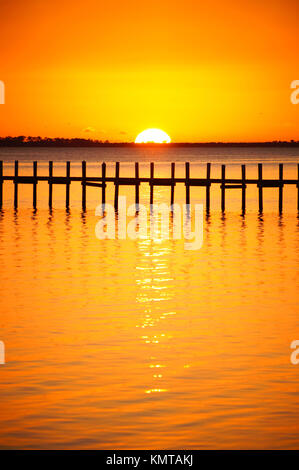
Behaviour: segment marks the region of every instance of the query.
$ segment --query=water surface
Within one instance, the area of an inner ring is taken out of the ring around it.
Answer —
[[[257,213],[257,188],[248,189],[248,209],[244,217],[240,213],[240,192],[228,195],[226,213],[221,215],[218,188],[212,191],[212,213],[204,219],[204,245],[199,251],[185,251],[183,240],[97,240],[94,230],[97,220],[94,210],[100,199],[97,189],[89,188],[87,212],[80,210],[80,185],[72,184],[70,212],[64,210],[65,188],[54,188],[54,210],[47,209],[47,185],[38,184],[38,211],[32,211],[32,188],[20,188],[20,209],[12,210],[12,187],[7,185],[3,210],[0,214],[0,338],[6,345],[6,364],[0,367],[0,448],[195,449],[224,448],[299,448],[299,367],[290,363],[290,343],[299,337],[298,303],[299,229],[296,201],[296,188],[286,189],[282,216],[277,212],[277,189],[265,190],[265,214]],[[156,187],[155,200],[169,202],[169,188]],[[298,157],[286,157],[286,172],[294,177]],[[277,176],[277,161],[273,158],[266,163],[265,174]],[[192,191],[192,202],[204,202],[204,192],[198,187]],[[238,161],[230,161],[228,171],[233,175],[240,172],[239,163],[244,161],[240,156]],[[24,173],[31,171],[31,162],[36,156],[26,153]],[[204,171],[205,162],[194,159],[192,172]],[[176,187],[176,202],[184,202],[184,187]],[[149,191],[146,185],[141,186],[141,201],[148,202]],[[161,162],[157,167],[160,174],[167,174],[170,164]],[[248,171],[254,172],[261,155],[255,155]],[[95,160],[89,162],[90,175],[99,170]],[[57,172],[65,172],[64,160],[57,159]],[[135,195],[126,187],[120,190],[132,201]],[[80,173],[79,159],[71,162],[73,171]],[[41,172],[47,169],[47,158],[38,164]],[[6,158],[5,171],[11,172],[11,159]],[[134,167],[128,161],[123,170],[130,173]],[[108,189],[108,198],[113,199],[113,187]],[[112,163],[107,170],[113,172]]]

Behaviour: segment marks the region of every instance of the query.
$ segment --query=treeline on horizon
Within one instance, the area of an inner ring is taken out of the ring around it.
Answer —
[[[299,146],[299,141],[292,140],[288,141],[280,141],[254,142],[178,142],[174,142],[167,144],[148,143],[140,144],[136,144],[133,142],[113,142],[80,138],[49,138],[47,137],[43,138],[39,136],[35,137],[29,136],[18,136],[14,137],[8,136],[6,137],[0,137],[0,146],[4,147],[15,146],[59,147],[128,147],[143,146],[147,147],[150,146],[161,147],[165,146],[169,147],[181,147],[185,146],[196,147],[232,146],[241,146],[245,147],[260,146],[270,147],[279,146],[290,146],[295,147]]]

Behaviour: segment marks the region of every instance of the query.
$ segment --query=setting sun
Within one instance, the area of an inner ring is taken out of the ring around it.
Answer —
[[[172,141],[171,140],[167,133],[159,129],[152,128],[150,129],[145,130],[138,135],[135,140],[135,143],[169,143]]]

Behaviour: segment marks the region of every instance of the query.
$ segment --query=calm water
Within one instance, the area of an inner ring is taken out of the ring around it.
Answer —
[[[6,364],[0,366],[0,448],[70,448],[139,449],[252,448],[299,448],[299,367],[290,363],[290,343],[299,337],[298,303],[299,223],[296,207],[297,188],[284,189],[284,214],[279,217],[277,209],[277,189],[265,189],[265,210],[263,216],[257,213],[257,188],[248,188],[246,216],[240,216],[241,195],[238,189],[227,195],[227,212],[220,214],[220,189],[212,190],[212,209],[210,217],[204,219],[204,244],[199,251],[185,251],[183,240],[98,240],[95,236],[95,207],[100,201],[98,188],[88,188],[87,212],[80,211],[80,184],[72,183],[70,212],[64,210],[65,187],[55,187],[52,213],[47,208],[48,184],[38,183],[38,211],[31,210],[32,188],[20,187],[20,206],[17,212],[12,209],[12,184],[5,182],[4,207],[0,215],[0,338],[6,345]],[[227,176],[240,175],[240,163],[248,162],[248,175],[256,175],[256,162],[265,161],[265,176],[277,177],[277,162],[285,162],[285,176],[297,177],[298,150],[237,149],[201,149],[201,153],[176,148],[176,153],[137,155],[109,149],[1,150],[0,158],[5,160],[5,173],[11,174],[13,159],[23,160],[19,174],[30,174],[32,160],[39,159],[39,174],[46,174],[48,159],[56,161],[55,174],[65,174],[65,159],[71,160],[73,174],[80,174],[79,162],[85,158],[88,162],[88,175],[99,173],[98,161],[108,161],[108,173],[113,174],[112,160],[123,161],[122,175],[133,174],[132,160],[145,160],[140,173],[148,174],[148,161],[157,161],[157,176],[169,174],[169,160],[178,160],[178,175],[184,172],[184,160],[192,161],[191,172],[195,175],[204,174],[206,161],[212,161],[215,176],[220,171],[219,162],[228,162]],[[169,202],[169,188],[155,187],[155,201]],[[192,202],[204,202],[204,189],[192,188]],[[184,186],[176,185],[176,202],[184,202]],[[141,185],[141,202],[148,203],[149,193],[147,185]],[[133,191],[124,187],[120,192],[133,201]],[[108,199],[113,200],[113,187],[108,187]]]

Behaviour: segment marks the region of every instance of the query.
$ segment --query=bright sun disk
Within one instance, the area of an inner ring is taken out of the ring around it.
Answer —
[[[138,135],[135,140],[135,143],[169,143],[172,141],[171,140],[167,133],[159,129],[153,128],[145,130]]]

